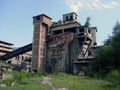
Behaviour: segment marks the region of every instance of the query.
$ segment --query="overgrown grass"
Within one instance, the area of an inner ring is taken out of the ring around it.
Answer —
[[[26,73],[22,71],[20,72],[12,72],[10,73],[9,71],[9,74],[12,74],[13,76],[13,78],[8,78],[4,80],[1,82],[0,83],[2,84],[6,84],[7,87],[1,88],[0,86],[0,90],[50,90],[48,86],[47,85],[43,85],[38,81],[43,80],[43,76],[47,75],[46,74],[42,72],[43,73],[37,73],[33,72],[29,73]],[[14,85],[13,86],[10,84],[14,83]],[[8,71],[7,73],[8,75]]]
[[[31,84],[23,86],[18,86],[10,87],[0,88],[0,90],[50,90],[49,87],[39,84],[32,83],[34,84]]]
[[[92,79],[88,77],[75,76],[62,73],[57,74],[59,75],[49,75],[50,78],[51,76],[51,81],[55,87],[60,88],[64,88],[62,87],[67,88],[70,90],[120,90],[120,88],[115,87],[111,87],[110,85],[111,84],[107,82],[102,80]]]
[[[31,73],[24,73],[22,72],[23,75],[26,75],[22,77],[21,82],[19,82],[19,85],[15,85],[11,87],[10,87],[8,82],[8,87],[0,88],[0,90],[51,90],[51,89],[48,85],[44,85],[39,82],[39,81],[43,80],[43,77],[47,75],[47,77],[52,78],[49,80],[53,83],[54,87],[58,89],[59,88],[67,88],[69,90],[120,90],[120,88],[118,87],[114,87],[110,85],[112,84],[106,81],[101,80],[93,79],[89,77],[83,76],[76,76],[63,73],[52,74],[40,73],[38,74],[33,72]],[[9,80],[8,80],[8,81],[12,82]],[[17,73],[19,74],[18,71]]]
[[[118,87],[120,88],[120,71],[118,70],[114,70],[110,72],[107,76],[106,80],[112,83],[113,86]]]

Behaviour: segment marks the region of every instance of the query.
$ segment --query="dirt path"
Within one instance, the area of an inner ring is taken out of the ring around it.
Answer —
[[[40,82],[45,85],[50,85],[48,86],[52,89],[50,90],[67,90],[69,89],[63,88],[56,89],[55,87],[50,81],[51,78],[47,77],[44,77],[42,81]]]
[[[41,83],[45,85],[49,85],[50,86],[52,90],[57,90],[50,81],[51,78],[45,77],[44,77],[42,82]]]

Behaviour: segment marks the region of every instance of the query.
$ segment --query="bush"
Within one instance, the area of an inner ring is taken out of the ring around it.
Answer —
[[[14,72],[13,77],[16,83],[20,84],[22,81],[26,76],[25,72],[21,71],[22,72]]]
[[[33,71],[31,72],[26,74],[27,77],[31,78],[32,77],[36,77],[47,76],[49,74],[46,72],[40,72],[38,73]]]
[[[7,87],[11,87],[11,85],[14,81],[14,79],[13,78],[9,78],[7,79],[6,79],[3,81],[4,85],[5,83]]]
[[[39,78],[40,77],[43,76],[47,76],[49,74],[46,72],[42,72],[38,73]]]
[[[113,86],[120,86],[120,71],[116,70],[114,70],[110,72],[107,76],[106,80],[112,83]]]
[[[33,72],[30,72],[27,76],[31,78],[32,77],[37,77],[38,76],[37,72],[31,71]]]

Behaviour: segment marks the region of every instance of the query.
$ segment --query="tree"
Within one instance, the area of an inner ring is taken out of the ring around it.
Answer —
[[[90,23],[91,18],[89,17],[87,17],[86,21],[84,26],[90,27],[88,26],[92,25]]]
[[[109,38],[104,41],[104,45],[111,46],[112,41],[112,37],[110,35]]]
[[[120,23],[117,21],[113,29],[113,33],[111,46],[112,46],[114,53],[114,63],[113,63],[115,68],[120,70]]]
[[[113,30],[113,36],[109,37],[105,42],[103,46],[98,49],[98,52],[95,58],[92,63],[93,65],[92,67],[93,71],[98,72],[102,72],[101,75],[103,74],[103,73],[107,75],[107,74],[113,70],[120,70],[120,24],[117,22],[114,27]]]
[[[119,31],[120,33],[120,22],[119,24],[118,20],[113,28],[113,33],[112,31],[113,35],[113,36],[117,34]]]
[[[113,69],[112,65],[113,57],[113,51],[111,46],[101,46],[99,49],[97,54],[95,58],[92,63],[92,67],[94,72],[101,72],[101,74],[105,74],[112,70]]]
[[[113,40],[111,39],[115,38],[113,37],[117,35],[115,34],[118,34],[120,31],[120,23],[117,21],[113,28],[113,32],[111,33],[114,35],[107,37],[109,38],[104,41],[104,45],[111,45]]]
[[[119,32],[113,37],[111,45],[113,49],[114,55],[114,63],[113,64],[115,68],[120,70],[120,32]]]

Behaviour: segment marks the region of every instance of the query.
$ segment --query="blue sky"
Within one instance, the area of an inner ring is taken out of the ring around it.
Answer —
[[[96,27],[97,27],[98,30],[97,35],[97,39],[98,45],[101,45],[106,38],[108,38],[108,35],[111,35],[113,26],[114,26],[117,20],[120,21],[120,0],[0,0],[0,40],[9,42],[14,44],[14,45],[19,47],[31,43],[33,38],[33,26],[32,21],[33,21],[32,17],[43,13],[51,17],[52,19],[52,21],[57,21],[61,19],[62,19],[62,14],[68,13],[71,12],[76,12],[78,15],[78,19],[81,24],[84,25],[85,22],[87,17],[90,16],[91,18],[91,26]]]

